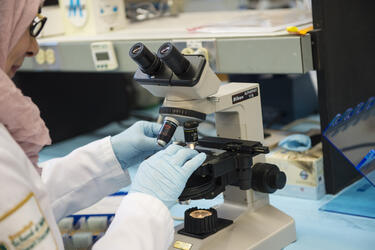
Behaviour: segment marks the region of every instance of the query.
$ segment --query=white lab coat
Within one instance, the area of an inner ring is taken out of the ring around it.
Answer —
[[[63,249],[62,239],[56,221],[66,216],[91,205],[107,195],[114,192],[130,183],[129,175],[123,171],[114,154],[110,141],[108,137],[85,146],[74,151],[66,157],[51,160],[41,164],[43,169],[41,178],[30,161],[2,124],[0,125],[0,249],[31,249],[35,250],[46,249]],[[173,239],[173,221],[167,207],[159,200],[147,194],[133,193],[124,198],[108,231],[94,246],[94,250],[104,249],[108,250],[125,249],[135,250],[140,249],[167,249]]]

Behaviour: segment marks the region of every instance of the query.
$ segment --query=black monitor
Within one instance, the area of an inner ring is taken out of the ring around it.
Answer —
[[[18,72],[13,80],[26,96],[30,96],[40,109],[41,115],[50,131],[51,138],[54,143],[66,139],[94,130],[114,121],[120,121],[128,117],[134,102],[135,91],[133,87],[132,76],[119,73],[108,73],[62,72]]]

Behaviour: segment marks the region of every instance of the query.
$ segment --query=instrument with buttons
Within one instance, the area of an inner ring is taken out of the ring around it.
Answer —
[[[96,42],[91,44],[91,50],[94,64],[97,71],[109,71],[114,70],[118,68],[118,63],[113,45],[112,43],[107,41],[108,42]]]
[[[96,34],[105,33],[125,28],[127,22],[126,20],[124,0],[59,0],[61,11],[63,18],[65,34]]]

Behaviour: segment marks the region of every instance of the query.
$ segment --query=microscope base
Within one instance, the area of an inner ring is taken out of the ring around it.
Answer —
[[[267,205],[255,211],[246,211],[237,218],[232,225],[202,240],[175,233],[175,237],[170,250],[180,249],[185,250],[230,250],[234,249],[239,250],[280,250],[296,240],[296,232],[294,220],[292,218],[271,205]],[[176,241],[180,241],[184,243],[188,246],[191,244],[191,248],[174,247]],[[176,232],[182,228],[183,228],[183,224],[176,227]]]

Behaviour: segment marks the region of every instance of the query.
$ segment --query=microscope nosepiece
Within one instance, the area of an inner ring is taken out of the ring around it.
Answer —
[[[165,117],[163,125],[159,132],[157,139],[157,143],[161,146],[163,147],[165,146],[169,143],[173,136],[179,124],[179,122],[175,119],[171,117]]]
[[[139,43],[134,44],[131,48],[129,52],[129,56],[136,62],[143,73],[150,75],[154,75],[160,70],[161,66],[161,62],[159,58],[147,48],[144,44],[139,42]]]

